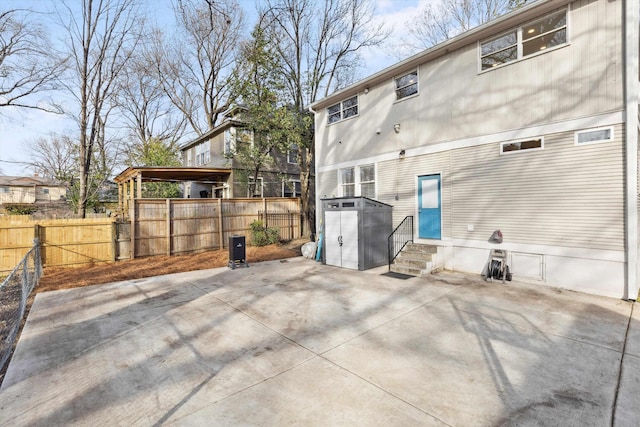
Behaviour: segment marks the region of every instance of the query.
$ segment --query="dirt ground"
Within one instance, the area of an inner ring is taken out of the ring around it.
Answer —
[[[228,266],[228,249],[192,254],[188,254],[176,256],[156,256],[87,267],[71,268],[50,267],[44,269],[44,274],[35,290],[35,293],[64,289],[128,280],[167,274]],[[246,246],[246,259],[249,264],[257,262],[295,257],[301,255],[301,246],[309,240],[300,239],[291,242],[261,247]]]

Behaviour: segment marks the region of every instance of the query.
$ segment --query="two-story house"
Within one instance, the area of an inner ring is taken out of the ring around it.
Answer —
[[[270,155],[269,161],[260,168],[257,185],[253,186],[253,172],[234,155],[239,144],[253,144],[253,133],[244,127],[238,108],[234,108],[229,116],[219,125],[213,129],[181,146],[182,161],[185,167],[195,167],[225,169],[229,171],[228,175],[223,176],[219,182],[189,182],[184,185],[185,197],[197,198],[204,197],[224,198],[261,197],[295,197],[300,195],[299,167],[297,163],[297,152],[294,148],[285,153],[281,153],[274,150]]]
[[[636,299],[638,292],[638,196],[639,10],[637,2],[618,0],[540,0],[422,52],[314,103],[316,138],[316,204],[320,209],[322,198],[365,196],[393,206],[393,227],[410,216],[414,222],[413,242],[437,246],[437,267],[481,274],[492,249],[503,248],[514,279],[609,296]],[[503,233],[503,243],[497,244],[489,239],[496,229]]]

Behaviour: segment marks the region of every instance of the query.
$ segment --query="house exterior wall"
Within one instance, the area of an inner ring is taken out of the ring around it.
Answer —
[[[392,149],[410,148],[494,133],[546,123],[573,119],[622,109],[624,105],[622,77],[621,2],[599,1],[575,1],[569,5],[569,44],[552,51],[511,63],[496,69],[479,73],[478,44],[474,43],[418,67],[419,92],[417,96],[395,101],[394,78],[358,94],[359,115],[327,126],[327,108],[316,110],[318,156],[326,165],[386,152]],[[395,137],[393,127],[396,122],[401,125],[400,139]]]
[[[333,98],[316,108],[317,198],[341,196],[339,169],[367,164],[376,164],[376,199],[393,206],[394,227],[408,214],[418,218],[417,187],[419,175],[441,175],[442,237],[438,240],[421,240],[415,232],[414,241],[439,245],[439,267],[480,274],[494,245],[488,240],[494,230],[501,229],[505,242],[498,247],[509,251],[508,262],[516,279],[615,297],[625,296],[626,265],[625,240],[625,104],[623,80],[622,3],[598,0],[573,2],[568,5],[568,44],[552,51],[479,73],[479,43],[471,43],[418,66],[419,94],[396,102],[393,79],[358,92],[358,115],[327,125],[327,106],[341,100]],[[613,141],[576,145],[575,132],[596,128],[612,129]],[[539,149],[503,153],[500,144],[540,137],[543,146]],[[400,124],[399,132],[394,131],[394,124]]]
[[[35,187],[30,187],[10,186],[8,187],[3,187],[9,190],[0,191],[0,203],[34,203],[36,200]]]

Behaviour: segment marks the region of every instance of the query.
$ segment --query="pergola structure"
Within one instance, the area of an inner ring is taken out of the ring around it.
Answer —
[[[141,166],[137,167],[129,167],[113,179],[118,184],[118,212],[126,212],[134,199],[142,199],[142,182],[186,182],[188,181],[206,184],[216,184],[222,182],[226,182],[231,174],[231,169],[190,167],[151,167]]]

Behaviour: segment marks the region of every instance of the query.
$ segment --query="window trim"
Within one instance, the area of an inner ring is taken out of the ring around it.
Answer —
[[[377,163],[368,163],[363,165],[357,165],[341,168],[337,170],[338,176],[338,190],[339,197],[363,197],[376,198],[377,196],[378,184]],[[365,196],[362,195],[362,182],[360,178],[360,172],[362,167],[373,167],[374,178],[373,181],[366,181],[365,183],[374,183],[374,193],[373,197]],[[342,170],[353,169],[354,183],[344,184],[342,177]],[[344,189],[346,185],[353,186],[353,196],[346,196]]]
[[[609,142],[613,142],[615,139],[614,130],[614,126],[607,126],[603,127],[593,128],[576,131],[574,133],[574,145],[579,146],[597,144]],[[609,130],[610,135],[608,139],[603,139],[595,140],[591,141],[579,142],[579,135],[594,132],[601,131],[603,130]]]
[[[547,53],[570,45],[570,20],[569,7],[564,7],[555,10],[542,16],[523,23],[514,28],[511,28],[506,31],[499,33],[477,42],[478,74],[489,72],[496,69]],[[525,56],[523,52],[524,43],[533,39],[524,40],[523,35],[523,28],[531,24],[535,23],[553,15],[558,14],[564,10],[565,15],[565,25],[561,27],[546,32],[535,37],[537,38],[550,33],[559,31],[564,27],[565,35],[565,42]],[[482,45],[493,41],[515,31],[516,33],[516,46],[517,50],[516,59],[500,64],[495,65],[487,69],[483,69],[482,59],[486,56],[482,54]]]
[[[540,151],[544,150],[544,136],[540,136],[542,137],[537,137],[521,139],[517,140],[505,141],[500,143],[500,155],[511,155],[515,153],[530,152]],[[504,151],[504,146],[510,144],[520,143],[524,142],[533,141],[535,140],[540,140],[541,145],[540,147],[520,149],[514,150]]]
[[[356,117],[358,117],[360,112],[359,96],[360,95],[356,94],[350,97],[349,97],[327,107],[326,106],[327,118],[327,126],[346,120]],[[350,116],[345,117],[345,111],[354,108],[355,106],[356,113]],[[353,99],[355,98],[356,103],[345,108],[344,103]],[[330,117],[337,113],[339,113],[339,118],[331,123]],[[335,107],[338,106],[339,110],[335,113],[329,113],[329,109]]]
[[[419,67],[418,67],[402,74],[393,78],[393,83],[395,98],[394,103],[400,102],[404,100],[416,97],[420,94],[420,87],[419,83],[420,79],[419,74]],[[397,87],[397,81],[402,78],[409,75],[414,73],[415,71],[416,77],[416,82],[404,86],[400,88]],[[410,95],[405,96],[398,99],[398,90],[414,85],[416,85],[416,92]]]
[[[287,151],[287,163],[290,164],[297,164],[297,158],[299,150],[297,144],[292,144]],[[296,153],[295,156],[292,157],[292,153]],[[294,147],[296,148],[294,150],[293,146]]]

